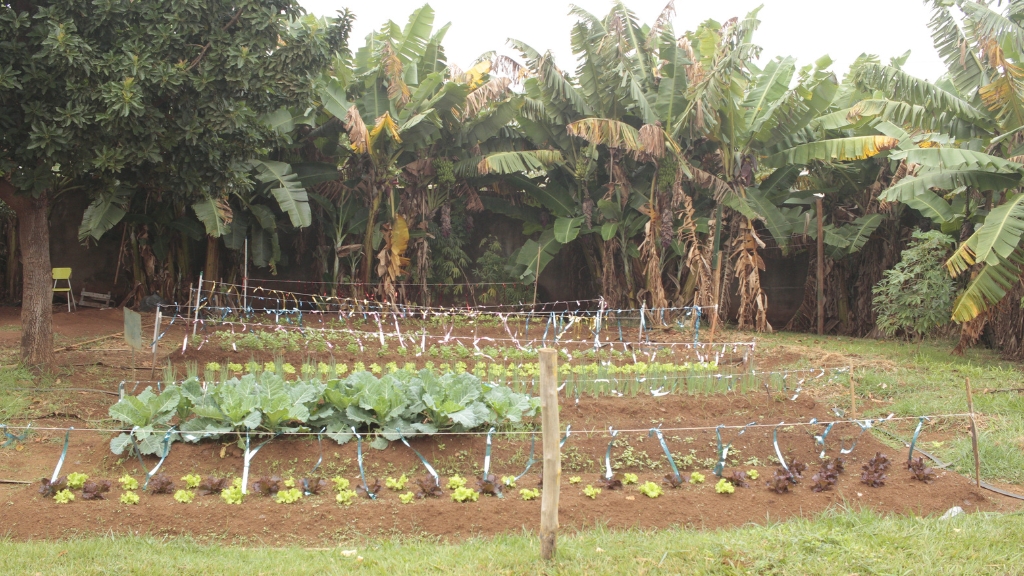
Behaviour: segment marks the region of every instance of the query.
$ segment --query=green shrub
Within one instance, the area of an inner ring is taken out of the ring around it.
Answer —
[[[925,334],[949,323],[956,294],[956,285],[944,265],[955,239],[937,231],[922,232],[914,231],[910,247],[903,251],[901,260],[893,269],[884,271],[882,278],[873,289],[873,304],[877,317],[877,328],[889,338],[899,334],[920,341]]]

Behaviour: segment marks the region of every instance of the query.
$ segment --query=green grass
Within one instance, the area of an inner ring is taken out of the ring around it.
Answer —
[[[453,544],[419,540],[378,541],[350,545],[356,551],[351,557],[341,554],[349,545],[320,549],[282,548],[211,546],[180,539],[170,541],[133,537],[92,538],[53,542],[0,542],[0,573],[7,575],[50,575],[135,574],[183,576],[193,574],[272,574],[276,576],[315,574],[749,574],[917,574],[1018,574],[1024,565],[1024,553],[1019,536],[1024,527],[1024,515],[972,514],[948,519],[882,516],[868,511],[828,513],[816,519],[720,531],[661,530],[656,532],[592,530],[560,536],[556,561],[548,564],[539,560],[539,540],[532,534],[501,536],[488,539],[473,538]]]
[[[8,423],[12,417],[23,416],[30,403],[28,395],[21,391],[14,389],[32,387],[36,379],[28,369],[17,367],[19,368],[6,368],[0,369],[0,423]]]

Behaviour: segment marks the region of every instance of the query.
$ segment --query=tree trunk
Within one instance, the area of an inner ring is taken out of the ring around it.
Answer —
[[[6,264],[6,272],[5,276],[7,284],[6,291],[6,298],[12,302],[16,300],[19,258],[18,255],[18,222],[17,218],[12,218],[9,224],[7,232],[7,240],[8,256]]]
[[[15,188],[8,182],[0,180],[0,196],[15,212],[18,218],[19,237],[21,248],[23,279],[21,317],[22,330],[21,349],[22,363],[31,366],[42,366],[48,369],[54,365],[52,323],[52,273],[50,260],[48,214],[48,194],[44,192],[36,199],[23,195],[15,195]]]

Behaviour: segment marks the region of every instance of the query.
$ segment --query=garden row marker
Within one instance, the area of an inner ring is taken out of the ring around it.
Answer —
[[[157,307],[154,328],[152,347],[152,355],[153,355],[150,378],[153,378],[156,366],[158,349],[158,340],[160,333],[160,329],[162,322],[162,312],[159,304]]]
[[[249,433],[246,431],[245,442],[245,451],[243,463],[242,488],[242,494],[247,494],[248,477],[251,460],[261,448],[277,437],[278,434],[265,441],[254,449],[250,451],[250,440]]]
[[[560,465],[559,421],[557,391],[557,350],[546,348],[539,352],[541,391],[542,442],[543,452],[543,487],[541,506],[541,527],[540,531],[541,549],[541,557],[546,560],[552,560],[556,551],[556,539],[558,524],[558,512],[559,490],[561,472]]]
[[[434,478],[436,486],[440,486],[440,482],[439,477],[436,471],[420,453],[410,445],[399,430],[399,437],[402,443],[404,444],[412,450],[420,460],[430,475]],[[531,451],[531,461],[532,459],[532,449]]]
[[[918,423],[917,425],[911,441],[909,444],[908,465],[912,459],[913,454],[917,440],[925,420],[929,420],[928,416],[922,416],[918,418]]]
[[[973,402],[972,391],[969,378],[965,378],[970,427],[972,439],[972,446],[975,463],[975,477],[977,485],[981,487],[980,472],[980,456],[979,451],[977,430]]]
[[[51,484],[56,482],[60,471],[66,457],[68,446],[70,434],[74,427],[69,427],[66,433],[63,447],[61,455],[56,465],[55,469],[51,478]]]
[[[365,478],[365,474],[363,465],[362,444],[362,440],[360,435],[353,426],[351,428],[357,439],[357,461],[363,485],[363,489],[371,500],[376,500],[376,494],[370,492]]]
[[[647,436],[649,437],[657,435],[659,441],[667,458],[675,478],[676,482],[681,484],[682,482],[680,474],[669,449],[660,430],[656,428],[652,428]]]
[[[203,272],[201,272],[199,278],[199,282],[196,297],[193,326],[192,334],[195,335],[198,323],[199,309],[203,283]]]

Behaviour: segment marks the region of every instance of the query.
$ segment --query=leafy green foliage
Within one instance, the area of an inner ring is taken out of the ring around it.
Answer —
[[[103,494],[108,493],[112,486],[112,482],[108,480],[98,480],[94,481],[85,481],[82,487],[82,496],[83,500],[104,500],[105,498]]]
[[[879,330],[891,337],[899,333],[919,339],[936,328],[948,323],[953,306],[956,288],[954,282],[948,275],[942,265],[948,255],[953,239],[937,231],[925,232],[914,231],[912,245],[902,253],[901,261],[892,269],[884,271],[882,278],[873,289],[875,311],[878,317],[877,323]]]
[[[129,475],[123,475],[118,481],[120,486],[122,490],[129,491],[138,489],[139,485],[138,481],[133,477]]]
[[[230,504],[235,504],[240,505],[243,501],[245,495],[242,490],[242,482],[240,478],[234,479],[229,487],[223,489],[220,494],[225,503]]]
[[[911,471],[913,479],[926,483],[930,483],[934,481],[937,475],[932,467],[928,466],[924,463],[923,457],[918,457],[910,460],[907,464],[908,469]]]
[[[183,504],[187,504],[192,502],[195,496],[195,492],[188,490],[177,490],[174,494],[173,498],[176,501]]]
[[[275,502],[282,504],[290,504],[299,501],[303,496],[302,490],[295,488],[289,488],[284,490],[280,490],[275,497]]]
[[[524,488],[519,491],[521,499],[525,501],[533,500],[539,498],[540,494],[540,490],[536,488],[530,489]]]
[[[593,486],[589,484],[583,488],[583,494],[592,499],[596,499],[597,495],[601,494],[601,489],[593,487]]]
[[[638,475],[631,473],[624,473],[622,480],[623,485],[638,484]]]
[[[400,502],[403,504],[408,504],[412,502],[416,497],[415,493],[410,491],[403,494],[399,495]]]
[[[163,440],[168,422],[176,415],[182,396],[179,386],[168,386],[158,395],[153,392],[152,388],[148,387],[137,396],[126,396],[110,407],[109,413],[112,418],[133,428],[132,433],[122,433],[110,441],[111,452],[119,455],[135,442],[142,454],[164,454]],[[168,442],[174,441],[179,435],[172,432]]]
[[[119,499],[120,503],[127,505],[136,505],[139,503],[140,499],[137,493],[133,491],[127,491],[123,492]]]
[[[71,491],[67,489],[63,489],[56,492],[53,497],[54,501],[59,504],[66,504],[72,501],[74,501],[75,497]],[[122,498],[123,501],[123,495]]]
[[[335,499],[337,503],[345,506],[349,506],[357,495],[356,491],[344,489],[337,492]]]
[[[81,473],[74,472],[67,475],[67,488],[74,490],[81,489],[88,478],[88,475]]]
[[[462,503],[469,502],[476,502],[479,498],[479,493],[472,489],[464,486],[456,487],[451,495],[451,499],[456,502]]]
[[[404,490],[408,481],[407,476],[403,474],[400,478],[396,479],[391,477],[386,478],[385,483],[386,487],[393,490],[398,491]]]
[[[705,476],[699,472],[693,472],[690,476],[689,482],[694,485],[701,484],[705,481]]]
[[[728,479],[722,478],[715,484],[715,492],[721,494],[731,494],[735,492],[735,487]]]
[[[202,479],[200,475],[194,474],[189,474],[181,478],[182,481],[185,482],[187,489],[192,490],[198,487]]]
[[[447,486],[449,490],[455,490],[466,486],[466,479],[458,475],[453,476],[449,477]]]
[[[884,454],[877,452],[875,456],[862,466],[861,482],[871,487],[880,487],[884,485],[887,477],[885,473],[890,464],[888,457]]]
[[[662,488],[656,483],[648,481],[639,486],[639,491],[646,496],[650,498],[656,498],[663,494]]]

